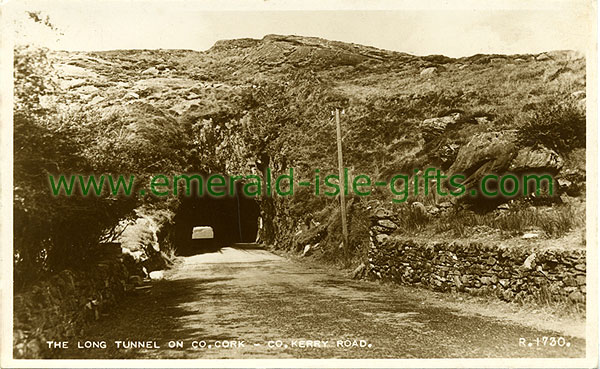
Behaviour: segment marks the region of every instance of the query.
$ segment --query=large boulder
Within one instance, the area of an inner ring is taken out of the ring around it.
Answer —
[[[423,136],[426,141],[441,134],[445,131],[448,126],[457,123],[460,118],[460,113],[457,112],[443,117],[438,117],[426,119],[420,124],[421,131]]]
[[[76,90],[77,93],[82,94],[91,94],[96,92],[100,89],[95,86],[91,85],[85,85],[78,87]]]
[[[436,74],[437,72],[437,68],[435,67],[428,67],[424,69],[420,72],[421,77],[422,76],[432,76]]]
[[[517,175],[532,174],[548,174],[555,176],[560,172],[564,165],[564,159],[553,150],[543,147],[519,147],[516,131],[487,132],[474,136],[469,143],[461,147],[455,161],[448,171],[450,175],[462,174],[466,177],[462,183],[466,186],[466,194],[470,194],[471,190],[475,189],[479,194],[479,187],[483,177],[489,174],[500,176],[510,173]],[[476,195],[464,197],[465,201],[469,198],[476,200],[480,205],[491,204],[508,200],[507,198],[499,197],[488,199]],[[488,190],[495,190],[490,188],[488,183]]]
[[[559,172],[563,165],[563,159],[553,150],[543,147],[536,148],[528,147],[520,149],[509,167],[509,172],[523,173],[527,172],[538,173],[548,173],[555,174]]]
[[[59,77],[66,79],[79,79],[83,78],[88,79],[96,79],[100,76],[97,73],[91,70],[77,66],[65,64],[55,64],[54,67]]]
[[[159,74],[159,70],[158,69],[154,67],[151,67],[141,72],[143,73],[140,74],[145,75],[153,75],[155,76]]]
[[[585,54],[579,51],[571,50],[558,50],[554,51],[550,51],[543,54],[541,55],[547,55],[548,57],[557,61],[572,61],[576,60],[583,59],[585,58]]]
[[[69,89],[78,87],[83,86],[87,83],[87,80],[83,78],[76,78],[72,79],[60,79],[58,82],[59,87],[64,90],[68,90]]]
[[[450,175],[461,174],[467,178],[463,181],[467,189],[477,185],[485,175],[494,173],[501,174],[506,171],[517,154],[517,137],[515,131],[503,131],[499,132],[488,132],[476,135],[465,145],[460,148],[455,161],[452,165],[449,170]]]

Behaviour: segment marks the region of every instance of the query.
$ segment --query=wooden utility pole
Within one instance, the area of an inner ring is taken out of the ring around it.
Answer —
[[[348,235],[345,203],[344,172],[342,152],[342,141],[340,120],[339,113],[339,109],[336,108],[335,114],[337,135],[338,166],[339,172],[340,199],[341,213],[342,226],[343,244],[345,250],[348,251],[349,247],[348,240]]]

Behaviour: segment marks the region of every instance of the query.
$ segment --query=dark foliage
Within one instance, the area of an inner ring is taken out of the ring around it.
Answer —
[[[522,144],[531,146],[542,145],[555,150],[560,153],[567,153],[572,150],[578,148],[584,148],[586,143],[586,119],[585,112],[576,105],[576,102],[570,99],[561,100],[555,99],[549,99],[539,104],[530,110],[527,120],[518,129],[519,139]]]

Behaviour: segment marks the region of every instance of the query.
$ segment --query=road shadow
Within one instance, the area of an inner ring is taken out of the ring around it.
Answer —
[[[461,314],[449,308],[426,305],[416,288],[393,289],[373,282],[357,281],[315,267],[308,272],[305,265],[268,257],[268,253],[249,250],[234,251],[230,249],[216,251],[217,255],[182,258],[163,280],[152,282],[152,288],[137,291],[126,298],[106,316],[88,326],[86,330],[72,339],[70,349],[53,351],[49,357],[65,359],[144,359],[239,358],[458,358],[515,357],[580,357],[585,355],[585,340],[569,337],[572,348],[518,347],[521,336],[530,340],[544,336],[560,336],[557,332],[541,331],[483,316]],[[373,344],[370,349],[332,347],[328,349],[269,349],[265,344],[270,340],[289,340],[302,338],[330,340],[345,339],[361,339]],[[230,341],[246,340],[250,346],[243,349],[227,350],[194,347],[192,343],[211,345],[218,341]],[[124,349],[116,347],[115,341],[150,341],[158,343],[160,349]],[[106,341],[107,349],[77,349],[77,341]],[[170,343],[182,342],[183,347],[168,347]]]
[[[194,302],[198,299],[205,299],[217,300],[226,298],[226,293],[209,286],[228,281],[232,278],[216,277],[184,278],[170,280],[153,281],[151,289],[137,291],[127,296],[120,302],[118,307],[114,307],[98,320],[90,324],[85,330],[69,341],[70,345],[69,349],[56,350],[49,352],[46,358],[67,359],[85,358],[104,359],[138,359],[159,356],[163,359],[188,357],[186,351],[193,352],[193,357],[201,357],[201,351],[192,348],[188,343],[194,340],[228,340],[237,338],[224,335],[215,335],[203,329],[202,312],[194,309]],[[118,349],[114,341],[155,341],[161,349]],[[76,343],[87,341],[106,342],[107,349],[78,349]],[[170,349],[168,341],[185,341],[189,347]]]

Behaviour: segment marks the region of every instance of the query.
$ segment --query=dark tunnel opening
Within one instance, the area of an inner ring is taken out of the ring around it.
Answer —
[[[205,194],[201,196],[182,196],[180,205],[174,219],[174,240],[177,255],[188,256],[201,253],[217,251],[221,248],[234,243],[251,243],[256,241],[258,230],[258,219],[261,211],[255,199],[241,195],[241,186],[238,183],[236,196],[213,197]],[[214,236],[213,240],[192,240],[192,229],[197,226],[209,226],[213,228]]]

